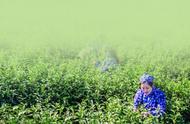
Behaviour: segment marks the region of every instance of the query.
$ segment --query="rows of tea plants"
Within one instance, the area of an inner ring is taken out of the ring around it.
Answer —
[[[118,56],[122,60],[116,68],[103,73],[96,68],[94,66],[89,59],[82,59],[78,57],[79,50],[73,50],[42,48],[44,49],[27,50],[13,49],[9,50],[3,49],[0,50],[0,123],[82,123],[94,123],[92,124],[100,123],[104,124],[109,123],[144,123],[165,123],[172,124],[190,123],[190,69],[190,52],[186,49],[182,49],[174,52],[172,51],[161,51],[157,52],[151,51],[143,51],[141,50],[131,53],[126,50],[119,49]],[[138,88],[139,78],[145,71],[156,77],[155,78],[155,85],[160,88],[165,92],[167,100],[167,111],[165,116],[161,118],[153,117],[143,118],[140,113],[133,112],[133,97]]]

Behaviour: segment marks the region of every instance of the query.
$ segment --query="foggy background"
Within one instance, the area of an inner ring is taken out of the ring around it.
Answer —
[[[169,47],[178,47],[189,44],[190,36],[189,34],[190,30],[190,7],[189,9],[190,1],[188,0],[160,0],[156,1],[150,0],[143,1],[135,0],[53,0],[34,0],[30,1],[22,0],[0,0],[0,45],[9,46],[27,46],[31,47],[58,45],[58,46],[69,47],[83,46],[90,42],[96,42],[122,46],[134,45],[139,46],[149,43]]]

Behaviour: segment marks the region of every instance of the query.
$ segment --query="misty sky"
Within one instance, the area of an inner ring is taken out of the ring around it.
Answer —
[[[126,42],[145,41],[151,41],[186,42],[190,41],[190,6],[189,8],[190,2],[189,0],[140,0],[29,0],[0,0],[0,42],[18,42],[22,43],[37,42],[68,42],[83,41],[108,40],[113,42],[120,41]]]

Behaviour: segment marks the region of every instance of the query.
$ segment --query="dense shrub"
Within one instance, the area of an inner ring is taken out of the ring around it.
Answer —
[[[117,68],[104,73],[101,72],[92,65],[90,61],[76,58],[73,51],[69,58],[67,52],[62,50],[51,51],[45,54],[43,53],[36,55],[31,54],[17,56],[5,57],[1,60],[0,67],[0,123],[66,123],[145,123],[189,123],[190,107],[190,102],[189,98],[190,94],[190,64],[186,58],[190,54],[187,52],[182,56],[174,53],[162,54],[152,59],[149,54],[126,56],[125,62],[120,64]],[[162,118],[151,117],[147,118],[142,118],[140,114],[133,112],[133,98],[135,93],[138,88],[138,80],[140,75],[144,73],[144,71],[156,76],[155,85],[163,90],[167,97],[167,114]],[[6,53],[1,53],[2,57]]]

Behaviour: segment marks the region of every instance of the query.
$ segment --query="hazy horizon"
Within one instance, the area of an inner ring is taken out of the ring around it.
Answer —
[[[76,1],[72,0],[62,0],[52,1],[48,0],[36,1],[31,1],[17,0],[13,1],[1,0],[0,3],[0,44],[26,45],[30,46],[31,44],[42,45],[62,44],[78,45],[85,44],[89,42],[103,42],[125,45],[130,43],[139,45],[147,43],[158,43],[165,45],[174,45],[178,46],[181,44],[185,45],[190,43],[190,37],[189,33],[190,29],[190,18],[189,13],[190,9],[189,7],[190,1],[185,0],[181,1],[173,0],[163,1],[165,0],[156,1],[146,0],[148,1],[126,0],[116,0],[118,1],[110,0],[99,1],[80,0]]]

